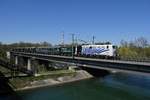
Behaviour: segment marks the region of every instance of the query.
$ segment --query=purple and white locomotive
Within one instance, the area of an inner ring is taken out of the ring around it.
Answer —
[[[115,46],[111,45],[113,44],[107,44],[109,45],[105,44],[103,45],[82,45],[81,55],[88,56],[103,56],[101,57],[107,56],[108,57],[112,57],[116,56],[116,51]]]

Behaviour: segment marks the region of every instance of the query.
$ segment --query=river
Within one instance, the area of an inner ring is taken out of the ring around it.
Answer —
[[[70,83],[54,86],[44,87],[30,90],[20,91],[15,94],[4,96],[0,96],[0,100],[12,100],[16,99],[21,100],[150,100],[150,75],[141,75],[122,73],[117,73],[115,74],[111,74],[106,76],[102,78],[96,78]]]

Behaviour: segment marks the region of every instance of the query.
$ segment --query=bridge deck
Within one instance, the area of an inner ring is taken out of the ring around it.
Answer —
[[[146,62],[137,62],[127,61],[113,60],[99,59],[91,58],[75,57],[74,58],[67,56],[50,55],[42,54],[32,53],[16,52],[12,52],[14,55],[19,56],[28,57],[41,60],[51,61],[62,62],[74,64],[81,66],[93,68],[102,69],[117,69],[134,71],[150,73],[150,63]]]
[[[135,65],[139,65],[150,66],[150,63],[148,62],[143,62],[129,61],[115,60],[104,59],[94,58],[79,57],[74,57],[74,59],[79,60],[95,61],[103,62],[118,63],[131,64]],[[33,57],[40,56],[51,57],[62,58],[67,59],[71,59],[73,58],[69,56],[65,56],[53,55],[42,54],[32,53],[28,53],[20,52],[18,53],[17,51],[17,54],[22,54],[30,57],[33,56]]]

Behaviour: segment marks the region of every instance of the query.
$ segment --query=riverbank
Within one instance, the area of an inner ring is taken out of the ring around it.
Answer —
[[[94,77],[87,72],[83,70],[76,70],[78,71],[73,71],[73,72],[61,75],[54,75],[56,76],[50,75],[42,76],[38,76],[34,78],[17,79],[14,79],[10,81],[11,83],[12,88],[16,91],[25,90],[36,88],[48,86],[56,85],[72,82],[82,80]]]

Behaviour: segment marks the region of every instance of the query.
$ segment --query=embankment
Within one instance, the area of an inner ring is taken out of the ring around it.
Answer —
[[[61,84],[72,82],[81,80],[86,79],[94,77],[93,76],[87,72],[83,70],[80,70],[76,71],[74,72],[76,73],[67,75],[60,76],[53,78],[48,78],[37,80],[28,80],[27,84],[21,87],[17,87],[17,85],[14,89],[15,91],[24,90],[36,88],[40,87],[49,86]],[[22,80],[21,82],[23,82]],[[18,82],[17,84],[19,84]]]

